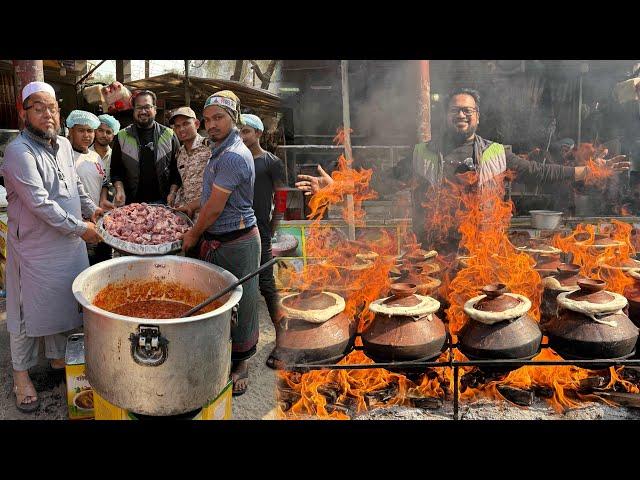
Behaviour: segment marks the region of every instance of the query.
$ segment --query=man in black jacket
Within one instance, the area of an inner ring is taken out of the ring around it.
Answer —
[[[167,203],[170,195],[175,195],[181,183],[177,167],[177,154],[180,144],[172,129],[156,123],[156,97],[153,92],[146,90],[133,92],[132,101],[134,123],[119,132],[114,143],[111,160],[111,179],[116,191],[114,199],[115,206],[136,202]]]

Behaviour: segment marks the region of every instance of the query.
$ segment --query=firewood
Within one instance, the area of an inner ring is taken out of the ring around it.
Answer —
[[[339,404],[335,404],[331,403],[333,404],[327,404],[325,407],[328,413],[332,413],[336,411],[337,411],[344,414],[349,416],[351,415],[351,411],[345,406]]]
[[[607,378],[600,376],[593,376],[580,380],[579,387],[580,391],[597,389],[605,387],[608,383]]]
[[[339,396],[339,392],[334,387],[336,386],[333,384],[326,384],[318,386],[317,392],[321,394],[326,398],[328,403],[335,403]]]
[[[534,397],[534,391],[526,390],[508,385],[498,385],[497,389],[506,399],[515,404],[523,406],[529,406],[533,403]]]
[[[278,392],[278,399],[281,401],[288,402],[293,404],[300,400],[301,396],[299,393],[291,389],[285,388],[281,388]]]
[[[414,407],[424,409],[433,410],[441,408],[443,403],[441,399],[436,397],[419,397],[407,396],[411,403]]]
[[[594,394],[608,400],[616,403],[622,406],[632,408],[640,408],[640,394],[631,393],[623,392],[598,392]]]
[[[534,387],[534,391],[537,396],[541,398],[549,399],[553,397],[554,395],[554,390],[552,387],[540,386],[538,387]]]

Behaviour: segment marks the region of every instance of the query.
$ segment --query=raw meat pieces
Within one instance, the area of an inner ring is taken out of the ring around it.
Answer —
[[[144,203],[133,203],[114,210],[104,217],[104,227],[107,232],[118,239],[128,242],[145,245],[156,245],[173,242],[182,239],[183,235],[191,228],[184,218],[165,208]]]

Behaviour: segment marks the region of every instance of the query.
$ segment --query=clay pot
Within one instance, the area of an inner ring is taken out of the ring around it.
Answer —
[[[415,283],[397,283],[391,285],[391,296],[384,300],[380,299],[370,305],[371,310],[376,312],[375,317],[362,334],[363,347],[366,355],[379,362],[401,362],[421,359],[426,360],[438,357],[442,351],[447,337],[445,326],[435,313],[440,304],[429,297],[417,295],[418,287]],[[414,309],[409,313],[403,313],[402,309]],[[384,311],[375,311],[376,307]]]
[[[512,317],[489,324],[482,321],[481,314],[475,315],[473,311],[491,313],[503,313],[521,306],[526,309],[523,299],[506,295],[508,288],[503,284],[489,284],[481,290],[486,297],[476,302],[470,310],[468,320],[458,334],[459,338],[459,348],[468,358],[491,359],[530,359],[538,353],[542,337],[541,332],[536,322],[528,313],[516,314]]]
[[[289,364],[318,362],[343,356],[353,348],[353,341],[356,331],[356,322],[341,312],[322,322],[314,322],[288,314],[276,324],[278,332],[276,341],[279,359]],[[285,313],[289,308],[301,311],[320,311],[335,307],[337,300],[326,292],[308,291],[293,296],[283,297],[281,304]]]
[[[544,288],[541,306],[541,317],[540,326],[544,332],[546,322],[547,324],[557,313],[557,296],[562,292],[579,289],[577,281],[587,279],[579,273],[581,267],[577,264],[561,263],[558,267],[554,275],[550,275],[548,279],[543,280]],[[553,278],[556,282],[552,281]]]
[[[638,327],[640,327],[640,272],[631,272],[628,274],[634,278],[634,283],[626,288],[623,293],[629,302],[628,315],[631,321]]]
[[[625,358],[633,353],[638,337],[638,329],[625,314],[620,311],[625,306],[620,304],[625,300],[611,292],[604,291],[605,281],[591,279],[582,279],[578,281],[579,290],[566,294],[567,299],[583,302],[580,307],[598,309],[598,313],[586,314],[576,310],[572,310],[567,304],[563,306],[562,295],[558,299],[559,308],[558,313],[545,327],[545,332],[549,338],[549,345],[559,354],[565,358],[592,359],[612,359]],[[607,304],[612,304],[611,308],[607,311]]]

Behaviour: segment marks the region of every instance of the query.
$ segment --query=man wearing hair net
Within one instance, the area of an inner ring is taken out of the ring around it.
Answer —
[[[102,194],[106,195],[107,185],[107,178],[104,164],[98,153],[89,149],[90,145],[94,143],[95,131],[101,124],[100,120],[93,113],[74,109],[67,118],[66,124],[69,129],[69,137],[73,150],[75,168],[91,200],[107,210],[114,207],[107,202],[101,202]],[[101,242],[96,244],[87,244],[89,259],[91,265],[111,258],[111,249],[107,244]]]
[[[275,229],[275,219],[272,214],[273,210],[273,198],[276,187],[281,186],[284,178],[284,167],[282,161],[271,153],[262,149],[260,142],[264,129],[263,123],[258,116],[244,113],[241,117],[244,125],[241,127],[240,134],[245,144],[252,153],[255,167],[255,178],[253,206],[261,239],[261,265],[269,261],[272,257],[272,248],[271,239]],[[259,274],[259,281],[260,291],[265,300],[271,319],[275,327],[278,319],[278,297],[272,268],[268,268]],[[278,359],[275,347],[265,363],[271,368],[276,368]]]
[[[53,88],[44,82],[30,82],[22,91],[23,109],[20,113],[26,128],[7,146],[1,172],[4,177],[8,202],[8,229],[6,278],[7,300],[7,328],[9,332],[16,406],[21,412],[33,412],[39,408],[40,400],[28,372],[38,361],[39,340],[43,336],[46,357],[50,359],[50,368],[59,374],[64,371],[64,359],[67,335],[70,331],[82,326],[82,320],[71,287],[76,276],[89,265],[85,242],[98,242],[100,238],[93,224],[103,212],[89,197],[74,167],[72,146],[67,139],[56,134],[60,126],[59,108]],[[92,221],[82,221],[83,216]]]
[[[95,132],[95,143],[89,148],[95,151],[100,155],[105,167],[107,178],[110,179],[110,169],[112,149],[111,146],[114,138],[118,133],[120,129],[120,124],[118,120],[109,114],[104,114],[97,117],[101,122]]]

